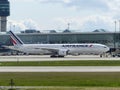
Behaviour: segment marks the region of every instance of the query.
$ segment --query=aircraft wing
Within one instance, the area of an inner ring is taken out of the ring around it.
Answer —
[[[69,50],[68,49],[58,48],[41,48],[41,49],[45,50],[49,50],[48,51],[58,55],[60,56],[64,56],[68,54]]]
[[[40,48],[43,50],[47,50],[51,52],[58,52],[60,50],[57,48]]]

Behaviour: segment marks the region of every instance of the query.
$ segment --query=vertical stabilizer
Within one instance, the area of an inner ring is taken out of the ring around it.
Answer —
[[[24,44],[19,37],[15,35],[12,31],[9,31],[11,40],[12,40],[13,45],[23,45]]]

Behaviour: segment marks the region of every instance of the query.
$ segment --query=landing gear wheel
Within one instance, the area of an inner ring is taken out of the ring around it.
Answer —
[[[101,59],[103,56],[101,53],[100,55]]]
[[[58,57],[56,55],[52,55],[49,57],[53,58]]]
[[[62,58],[65,56],[58,55],[52,55],[49,57],[53,58],[57,58],[55,57]]]
[[[60,55],[57,57],[61,57],[61,58],[65,56],[60,56]]]

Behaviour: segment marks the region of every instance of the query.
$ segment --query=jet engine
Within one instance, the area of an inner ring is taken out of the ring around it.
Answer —
[[[58,56],[66,56],[67,54],[67,50],[61,49],[63,50],[59,50],[58,52]]]

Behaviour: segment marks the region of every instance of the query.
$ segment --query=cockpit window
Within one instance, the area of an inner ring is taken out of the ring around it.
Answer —
[[[108,47],[103,47],[106,48]]]

